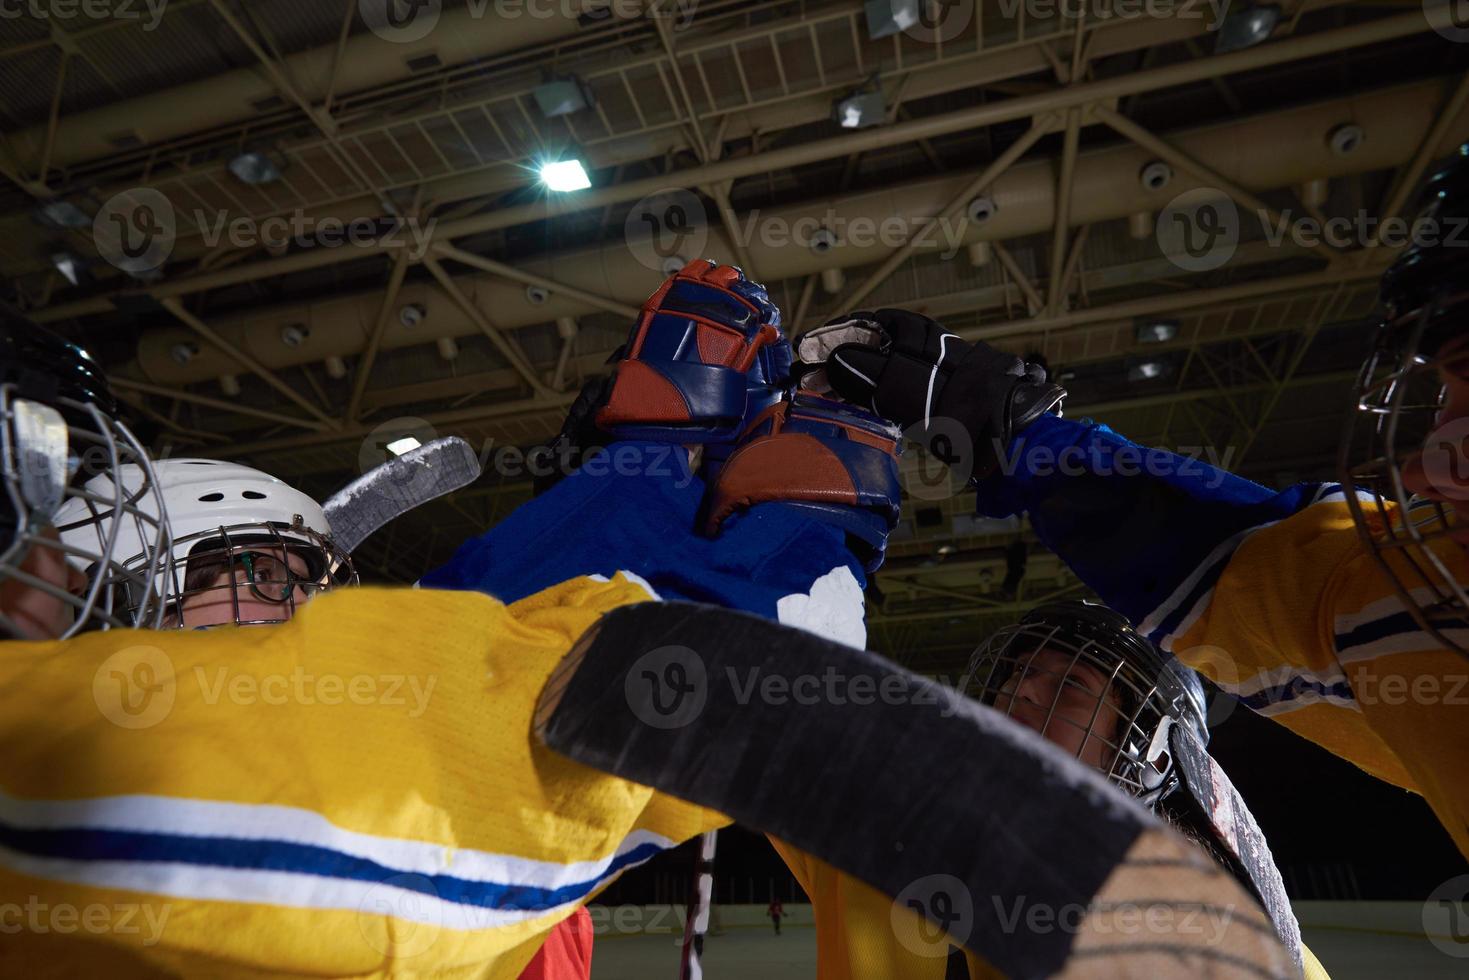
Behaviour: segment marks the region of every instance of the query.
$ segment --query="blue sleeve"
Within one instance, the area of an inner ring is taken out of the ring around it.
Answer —
[[[1209,586],[1204,577],[1217,577],[1239,539],[1249,530],[1287,518],[1331,488],[1303,483],[1280,493],[1196,459],[1137,445],[1098,423],[1044,416],[1011,441],[997,474],[979,484],[979,512],[995,518],[1027,512],[1040,540],[1113,607],[1137,624],[1170,605],[1170,598]]]
[[[704,481],[688,470],[687,456],[678,446],[618,442],[543,495],[523,505],[490,530],[465,542],[448,563],[421,578],[422,587],[482,591],[510,603],[577,576],[632,572],[646,581],[662,598],[711,603],[776,618],[780,602],[809,595],[818,579],[841,580],[859,615],[865,577],[840,528],[812,518],[809,510],[781,503],[761,504],[728,521],[719,537],[706,538],[697,531],[705,490]]]

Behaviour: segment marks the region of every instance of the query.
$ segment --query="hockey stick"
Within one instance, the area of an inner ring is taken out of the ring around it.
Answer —
[[[951,939],[973,951],[1005,975],[1098,977],[1179,975],[1281,978],[1301,975],[1256,903],[1228,872],[1086,767],[1003,716],[879,657],[740,613],[691,604],[649,603],[616,609],[586,633],[552,675],[536,712],[536,732],[545,745],[576,761],[703,805],[784,840],[895,898],[892,922],[898,942],[923,955],[945,956]]]
[[[444,437],[415,448],[378,466],[339,490],[323,506],[335,542],[349,554],[384,525],[423,504],[473,483],[481,475],[481,465],[471,446],[460,437]]]
[[[712,873],[717,844],[718,830],[700,835],[689,899],[686,908],[686,920],[679,975],[679,980],[703,980],[702,961],[704,942],[710,923],[713,884]]]
[[[1180,773],[1184,788],[1214,839],[1237,865],[1237,875],[1250,885],[1267,914],[1284,946],[1299,959],[1301,942],[1298,922],[1289,903],[1282,877],[1258,823],[1230,779],[1197,739],[1182,726],[1174,725],[1169,736],[1176,770]]]

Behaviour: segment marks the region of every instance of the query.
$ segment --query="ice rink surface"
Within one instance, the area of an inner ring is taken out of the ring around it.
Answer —
[[[1469,958],[1452,958],[1434,947],[1426,938],[1372,932],[1309,928],[1303,931],[1306,943],[1316,954],[1334,980],[1380,980],[1403,977],[1425,980],[1469,977]],[[785,929],[778,938],[769,929],[735,928],[707,940],[704,961],[707,980],[811,980],[815,977],[816,949],[814,928],[797,926]],[[592,980],[677,980],[678,942],[673,936],[617,936],[597,940],[593,959]]]

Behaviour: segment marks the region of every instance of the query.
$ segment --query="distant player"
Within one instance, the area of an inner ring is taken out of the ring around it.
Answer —
[[[1357,419],[1372,437],[1368,463],[1353,464],[1361,445],[1353,438],[1342,449],[1347,484],[1303,484],[1280,493],[1164,451],[1136,446],[1101,425],[1049,415],[1065,393],[1012,356],[958,338],[930,319],[896,309],[851,315],[882,330],[881,344],[838,346],[826,368],[837,391],[904,424],[926,425],[934,453],[960,464],[976,478],[980,509],[991,517],[1027,512],[1040,538],[1145,635],[1253,708],[1388,782],[1422,794],[1463,853],[1469,856],[1469,667],[1465,593],[1469,564],[1462,527],[1469,491],[1462,464],[1469,418],[1469,383],[1463,369],[1469,252],[1451,232],[1469,219],[1469,149],[1463,149],[1428,182],[1426,216],[1441,234],[1408,250],[1383,278],[1384,322],[1360,383]],[[973,447],[965,459],[953,449],[956,428]],[[1425,454],[1421,439],[1438,426]]]

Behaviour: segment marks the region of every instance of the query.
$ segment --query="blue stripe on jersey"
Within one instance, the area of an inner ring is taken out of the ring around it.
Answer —
[[[1418,634],[1428,635],[1410,612],[1400,611],[1360,625],[1345,633],[1335,633],[1335,649],[1340,653],[1397,635]],[[1469,630],[1469,621],[1458,618],[1430,618],[1429,622],[1439,631],[1460,630]]]
[[[375,883],[384,882],[461,905],[509,911],[543,911],[583,899],[613,874],[649,860],[665,849],[647,842],[613,858],[596,878],[555,888],[467,880],[449,875],[410,872],[320,846],[273,840],[259,840],[77,828],[36,830],[0,823],[0,846],[31,856],[97,862],[108,861],[155,862],[294,873]]]
[[[1245,530],[1290,517],[1316,497],[1317,484],[1303,484],[1279,493],[1198,460],[1134,444],[1103,425],[1045,415],[1012,441],[1001,463],[1001,473],[979,484],[979,511],[994,518],[1027,512],[1040,538],[1110,605],[1136,623],[1158,610],[1222,543]]]

